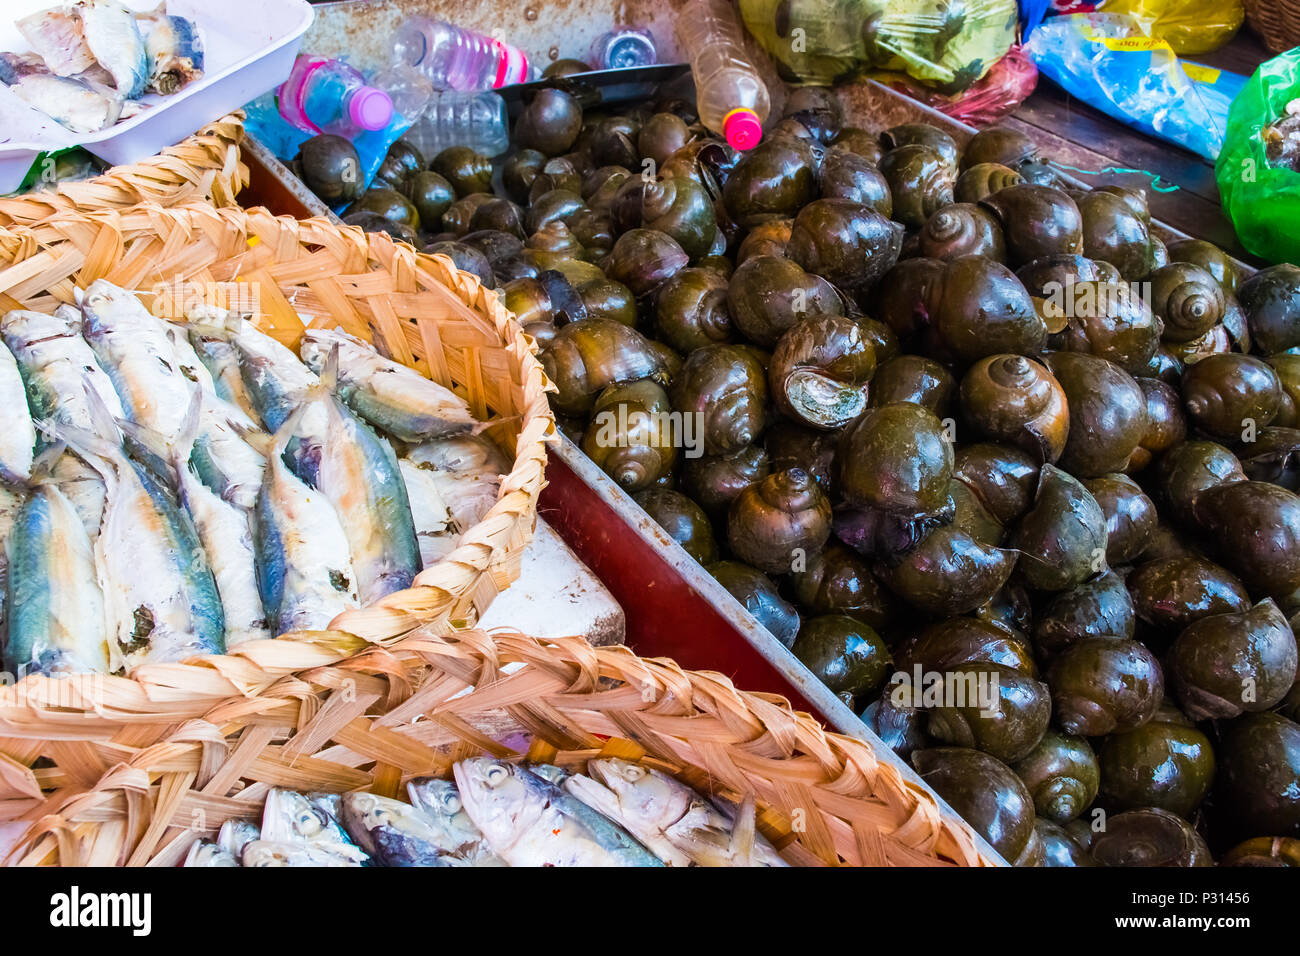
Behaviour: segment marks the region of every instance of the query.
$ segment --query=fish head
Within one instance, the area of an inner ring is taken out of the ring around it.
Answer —
[[[438,865],[441,852],[437,832],[415,807],[397,800],[365,792],[356,792],[343,795],[341,813],[348,830],[365,849],[377,855],[389,865]]]
[[[216,843],[201,841],[192,846],[184,862],[184,867],[239,867],[239,861],[224,848]]]
[[[327,809],[311,801],[301,793],[274,787],[268,794],[263,816],[262,831],[268,840],[280,841],[297,840],[314,843],[347,841],[338,824]]]
[[[659,771],[617,758],[601,758],[588,761],[587,773],[615,794],[624,813],[646,825],[659,828],[669,825],[682,817],[695,794],[686,786]]]
[[[547,803],[538,785],[550,788],[550,784],[510,763],[491,757],[468,758],[455,764],[453,770],[462,803],[470,817],[491,843],[510,842],[512,836],[524,827],[528,818]]]

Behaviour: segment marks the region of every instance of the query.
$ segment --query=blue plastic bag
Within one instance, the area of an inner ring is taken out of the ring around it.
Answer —
[[[1217,157],[1222,145],[1229,105],[1247,78],[1179,60],[1167,43],[1146,35],[1134,18],[1110,14],[1089,13],[1047,19],[1035,30],[1024,47],[1041,72],[1072,95],[1135,129],[1182,146],[1212,161]]]

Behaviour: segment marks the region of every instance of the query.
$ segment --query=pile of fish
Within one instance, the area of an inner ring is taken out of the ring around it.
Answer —
[[[666,773],[616,758],[592,759],[585,774],[573,774],[549,764],[518,765],[485,756],[462,761],[453,766],[454,781],[419,777],[406,785],[410,803],[369,793],[305,794],[276,788],[268,793],[260,830],[249,822],[224,823],[215,842],[200,841],[191,848],[185,866],[595,866],[787,866],[771,844],[756,829],[752,797],[738,806],[710,800]]]
[[[135,294],[100,279],[84,291],[79,308],[63,305],[50,314],[15,309],[0,318],[0,406],[6,410],[6,426],[0,433],[0,574],[5,668],[12,675],[129,671],[137,665],[215,653],[291,631],[326,629],[338,614],[410,586],[417,573],[456,547],[461,535],[491,508],[510,463],[487,441],[464,399],[341,331],[307,330],[298,355],[240,315],[202,306],[182,326],[153,315]]]
[[[194,20],[166,14],[165,3],[152,11],[136,14],[114,0],[82,0],[20,18],[15,24],[32,49],[29,53],[0,52],[0,80],[24,101],[75,133],[93,133],[135,115],[147,106],[140,100],[147,92],[170,96],[203,75],[204,55],[202,39]]]

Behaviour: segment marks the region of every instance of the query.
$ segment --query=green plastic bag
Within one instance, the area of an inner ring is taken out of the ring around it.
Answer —
[[[1234,225],[1241,243],[1253,253],[1272,262],[1300,263],[1300,173],[1269,164],[1262,130],[1282,117],[1288,103],[1300,96],[1300,48],[1293,49],[1262,64],[1236,97],[1230,109],[1224,143],[1215,168],[1223,208]]]

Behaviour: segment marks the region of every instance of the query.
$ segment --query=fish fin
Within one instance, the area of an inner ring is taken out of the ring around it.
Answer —
[[[83,376],[82,384],[86,399],[93,433],[106,441],[118,441],[121,435],[120,422],[108,407],[89,376]]]
[[[736,812],[732,836],[732,849],[736,866],[751,867],[756,835],[756,806],[754,794],[750,792],[745,795]]]
[[[121,449],[112,442],[91,431],[59,422],[51,419],[42,419],[37,424],[37,428],[44,434],[52,436],[81,457],[108,482],[116,482],[117,472],[114,462],[122,456]]]
[[[339,345],[336,341],[331,347],[319,377],[321,385],[329,392],[333,392],[336,388],[338,382],[339,360]]]
[[[44,484],[53,480],[53,470],[68,448],[66,442],[51,435],[51,442],[35,457],[30,470],[30,477],[25,484],[30,487]]]

